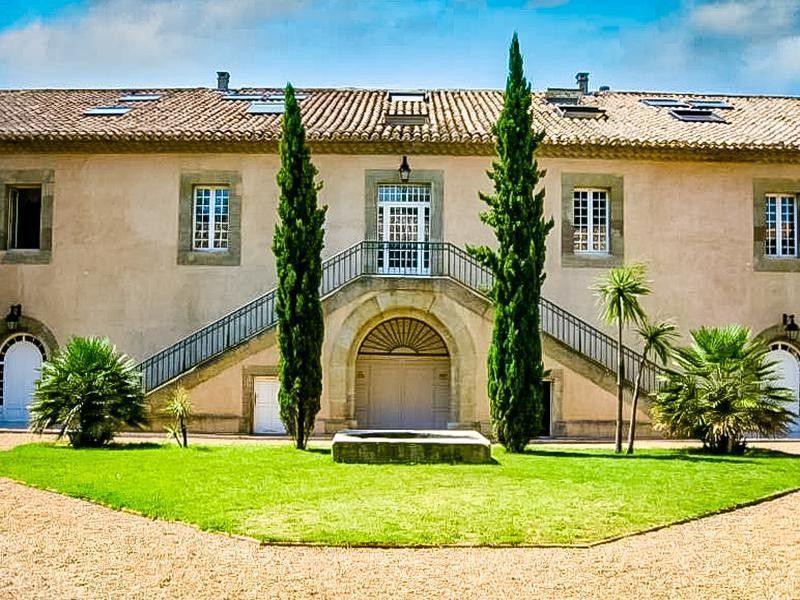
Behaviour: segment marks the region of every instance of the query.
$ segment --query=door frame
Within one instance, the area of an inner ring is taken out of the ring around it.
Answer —
[[[0,347],[0,376],[4,377],[5,359],[8,352],[16,343],[23,342],[27,342],[33,344],[38,350],[41,356],[41,366],[48,358],[47,346],[36,336],[30,333],[24,332],[19,332],[11,335],[5,339]],[[0,385],[0,421],[5,420],[5,408],[6,404],[3,397],[4,389]]]

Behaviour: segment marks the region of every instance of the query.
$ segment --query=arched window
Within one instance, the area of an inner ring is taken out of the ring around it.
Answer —
[[[412,318],[401,317],[387,320],[378,325],[370,332],[362,343],[358,353],[362,355],[382,355],[445,356],[449,355],[447,348],[441,336],[432,328],[422,321]]]

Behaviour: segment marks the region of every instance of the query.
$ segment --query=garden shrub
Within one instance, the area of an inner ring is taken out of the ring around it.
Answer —
[[[142,427],[147,420],[141,377],[134,362],[127,356],[118,352],[108,339],[95,337],[86,338],[76,337],[69,341],[65,348],[43,364],[40,378],[36,383],[33,402],[30,408],[30,430],[39,433],[49,428],[59,428],[59,438],[66,435],[73,447],[96,447],[109,443],[122,427]]]

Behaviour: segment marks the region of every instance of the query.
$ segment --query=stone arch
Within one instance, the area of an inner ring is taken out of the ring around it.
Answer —
[[[39,340],[44,346],[46,352],[45,356],[49,358],[58,351],[58,344],[56,338],[47,326],[43,323],[36,319],[23,314],[15,330],[9,330],[4,319],[0,319],[0,345],[5,344],[6,340],[20,334],[28,334]]]
[[[334,420],[342,419],[350,426],[355,426],[355,387],[356,363],[360,347],[371,331],[383,321],[403,317],[418,319],[431,327],[442,337],[451,358],[450,375],[450,396],[451,400],[450,425],[454,427],[461,425],[472,426],[475,420],[475,379],[469,376],[479,368],[474,340],[468,329],[448,303],[458,303],[436,291],[408,291],[404,293],[390,290],[377,293],[368,299],[356,305],[347,315],[334,335],[328,363],[328,398]]]
[[[37,371],[48,357],[48,352],[44,343],[38,338],[30,333],[16,332],[6,338],[0,346],[0,418],[7,421],[26,421],[29,401],[20,403],[20,399],[29,398],[33,391]],[[27,359],[22,358],[22,365],[19,364],[19,352],[28,352]],[[18,402],[11,402],[15,397]],[[15,359],[12,362],[12,353]],[[12,368],[12,364],[17,368]],[[11,397],[6,396],[10,393]]]

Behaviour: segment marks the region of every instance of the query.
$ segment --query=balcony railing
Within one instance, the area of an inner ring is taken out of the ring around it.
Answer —
[[[395,242],[363,241],[329,258],[324,261],[320,293],[323,299],[361,276],[446,278],[454,280],[477,293],[488,297],[493,281],[492,274],[464,250],[447,242]],[[275,289],[265,294],[151,356],[140,365],[143,375],[143,386],[146,391],[154,390],[210,359],[257,336],[277,323]],[[611,371],[616,371],[616,342],[606,334],[546,299],[542,299],[540,306],[542,331]],[[624,372],[632,377],[638,367],[641,356],[629,348],[623,347]],[[657,390],[659,368],[647,362],[643,376],[643,389]]]

